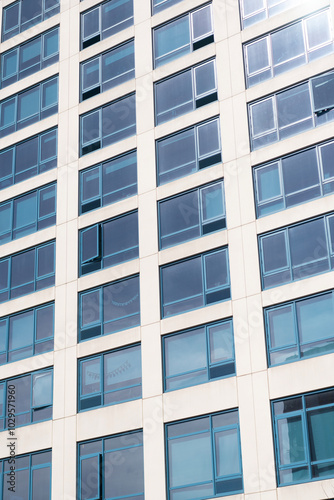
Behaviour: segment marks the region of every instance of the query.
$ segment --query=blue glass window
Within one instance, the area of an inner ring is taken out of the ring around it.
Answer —
[[[174,245],[226,228],[225,204],[224,200],[223,181],[219,181],[181,194],[169,199],[160,201],[159,204],[159,225],[160,247],[162,249]]]
[[[54,332],[54,303],[46,304],[5,317],[0,318],[0,364],[15,361],[53,350],[54,340],[53,342]]]
[[[160,11],[165,9],[181,1],[182,0],[153,0],[153,14],[155,14]]]
[[[51,79],[47,80],[8,98],[0,102],[0,137],[3,137],[14,132],[39,121],[58,112],[58,76]]]
[[[172,21],[167,24],[158,27],[153,30],[154,50],[154,59],[155,67],[157,67],[200,48],[214,41],[213,28],[212,11],[211,4],[210,4],[193,11],[178,19]]]
[[[251,147],[254,150],[318,126],[334,119],[334,72],[330,72],[313,78],[297,86],[286,89],[276,94],[249,105],[250,125]]]
[[[307,482],[334,477],[334,389],[310,393],[274,401],[272,403],[277,474],[278,486]]]
[[[8,482],[10,479],[10,474],[13,470],[13,457],[0,459],[0,470],[1,498],[4,500],[10,500],[12,498],[41,500],[51,500],[51,461],[52,453],[50,449],[24,455],[15,456],[15,493],[7,489],[11,486]],[[38,493],[39,491],[42,495],[42,498]]]
[[[59,13],[60,7],[59,0],[19,0],[3,8],[2,33],[2,41],[8,40],[8,39],[49,18]]]
[[[46,243],[7,257],[0,260],[0,303],[12,299],[49,287],[53,286],[55,282],[55,241]]]
[[[116,265],[126,261],[134,259],[139,256],[138,241],[138,212],[132,212],[84,229],[80,233],[80,274],[86,274],[104,268]]]
[[[113,35],[126,28],[133,25],[133,0],[109,0],[81,14],[81,49],[83,49]]]
[[[54,168],[57,166],[57,129],[52,129],[14,145],[7,149],[0,151],[0,163],[1,167],[0,176],[0,189],[2,189]]]
[[[227,248],[224,248],[198,255],[179,262],[175,262],[161,267],[162,318],[177,314],[225,300],[229,300],[231,296]]]
[[[216,75],[215,60],[210,60],[188,69],[159,82],[155,83],[155,105],[156,125],[163,123],[189,112],[218,99]]]
[[[91,59],[81,63],[81,100],[87,99],[93,96],[123,83],[135,77],[134,45],[134,41],[131,40]]]
[[[59,58],[59,28],[55,28],[37,37],[6,52],[1,55],[1,85],[3,88],[57,62]]]
[[[334,351],[334,334],[333,330],[334,318],[334,301],[333,290],[320,295],[316,295],[273,306],[264,309],[269,362],[270,366],[324,354]]]
[[[141,386],[141,350],[140,345],[136,345],[86,358],[79,359],[79,378],[80,382],[79,405],[79,411],[88,409],[120,403],[140,398],[142,393]]]
[[[96,150],[110,145],[136,134],[136,122],[135,99],[135,93],[96,109],[80,117],[81,141],[80,155],[82,156]]]
[[[199,170],[221,162],[222,160],[220,135],[219,118],[202,123],[157,141],[156,146],[158,177],[158,183],[161,184],[189,175]]]
[[[80,213],[84,213],[121,200],[130,196],[137,194],[137,156],[136,151],[134,151],[107,161],[102,164],[86,169],[80,172]]]
[[[78,444],[78,500],[87,500],[100,499],[117,500],[125,498],[131,500],[144,500],[144,474],[143,451],[143,435],[142,431],[136,431],[123,434],[114,435],[92,441],[86,441]]]
[[[271,33],[255,41],[250,42],[245,45],[244,51],[247,83],[249,87],[263,81],[278,75],[291,69],[307,63],[332,52],[334,47],[329,9],[326,10],[301,20],[294,24],[285,27],[277,31]]]
[[[262,284],[264,289],[280,285],[329,271],[334,267],[334,215],[330,215],[324,216],[278,230],[272,233],[261,235],[259,241],[262,280]]]
[[[168,483],[168,500],[176,500],[181,498],[185,500],[193,500],[235,494],[243,491],[243,483],[239,423],[238,411],[234,410],[186,420],[166,425],[166,439],[168,471],[167,475]]]
[[[334,191],[334,169],[332,160],[334,153],[334,142],[332,141],[306,150],[300,151],[294,154],[279,159],[269,164],[254,168],[254,175],[255,197],[257,213],[258,217],[264,216],[316,198],[330,194]]]
[[[236,375],[232,319],[228,319],[217,323],[213,323],[205,325],[189,330],[165,336],[163,340],[164,384],[164,390],[168,391],[191,386],[203,383],[219,378]],[[186,357],[183,353],[187,353]]]
[[[45,369],[14,378],[9,379],[0,382],[0,400],[8,403],[2,405],[2,412],[0,415],[0,429],[2,430],[11,427],[10,404],[13,400],[11,396],[15,395],[15,401],[13,413],[15,413],[15,427],[18,427],[50,419],[52,418],[53,380],[53,369]]]
[[[245,28],[263,20],[300,4],[304,1],[302,0],[240,0],[241,13],[243,28]]]
[[[4,203],[0,204],[0,244],[3,244],[26,235],[53,225],[56,223],[56,184],[51,184],[20,196],[20,197],[9,200]]]
[[[110,334],[137,326],[140,324],[139,276],[132,276],[97,288],[84,291],[79,294],[79,312],[80,322],[79,341],[86,340],[98,336]]]

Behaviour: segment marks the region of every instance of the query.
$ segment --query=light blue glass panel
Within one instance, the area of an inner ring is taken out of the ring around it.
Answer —
[[[14,124],[15,120],[15,113],[16,107],[15,102],[15,98],[12,98],[7,101],[3,102],[1,106],[1,111],[0,115],[1,119],[1,127],[6,127],[12,124]]]
[[[154,39],[155,61],[156,66],[166,63],[186,53],[190,52],[190,38],[189,19],[189,15],[184,17],[166,25],[158,29],[154,30]]]
[[[7,344],[7,321],[5,320],[1,320],[0,323],[0,352],[2,352],[6,350]],[[1,392],[0,394],[0,407],[2,402],[1,396]],[[1,386],[0,384],[0,388],[1,390]],[[0,414],[1,416],[1,411]]]
[[[232,322],[228,322],[221,324],[212,326],[208,328],[209,341],[210,351],[210,362],[214,364],[233,358],[233,341]]]
[[[100,83],[99,62],[100,61],[99,56],[91,61],[88,62],[82,65],[82,75],[83,81],[82,86],[84,91],[89,88],[97,85]]]
[[[219,120],[216,119],[198,126],[197,130],[198,136],[198,151],[199,157],[204,157],[212,154],[220,150],[219,124]]]
[[[303,343],[315,341],[333,337],[333,329],[334,309],[333,298],[332,294],[328,294],[297,302],[296,307],[300,339]]]
[[[308,421],[310,433],[310,442],[311,460],[313,461],[328,460],[334,460],[334,408],[326,408],[308,412]]]
[[[13,350],[22,348],[33,344],[34,336],[34,314],[32,310],[28,312],[19,314],[10,318],[9,323],[9,350]]]
[[[306,62],[305,49],[303,31],[303,27],[301,22],[285,28],[272,34],[271,38],[272,42],[273,62],[275,74],[281,73]]]
[[[205,261],[206,287],[206,291],[219,287],[223,286],[227,284],[229,280],[226,257],[227,255],[226,250],[221,251],[207,255],[204,256]]]
[[[202,208],[202,213],[203,223],[223,216],[224,214],[223,188],[222,182],[217,184],[201,189]]]
[[[290,242],[292,266],[296,268],[300,267],[302,273],[301,277],[310,275],[315,273],[317,268],[318,268],[320,272],[329,268],[328,257],[328,250],[326,244],[319,245],[319,242],[326,242],[325,220],[323,218],[315,220],[302,224],[298,225],[289,229],[289,238]],[[294,270],[297,272],[299,277],[298,269]],[[308,237],[312,233],[312,238]],[[313,264],[318,267],[313,267]]]
[[[100,393],[102,389],[101,370],[101,357],[87,360],[81,362],[81,374],[80,372],[81,380],[81,395],[87,395],[96,393]]]
[[[295,416],[277,420],[277,424],[279,447],[279,456],[281,465],[287,465],[305,462],[306,458],[306,449],[301,416]]]
[[[156,92],[156,108],[157,124],[159,124],[174,118],[190,111],[193,109],[193,95],[192,72],[189,70],[182,73],[157,84],[155,88]]]
[[[165,368],[167,377],[190,371],[206,369],[207,364],[206,347],[206,337],[205,328],[201,328],[193,331],[166,338],[165,341],[165,356],[166,364]]]
[[[296,344],[295,324],[294,317],[294,311],[292,305],[289,305],[284,307],[279,308],[268,311],[268,322],[271,348],[277,348],[289,345],[293,345]]]
[[[195,74],[195,92],[196,98],[207,94],[211,92],[216,89],[215,61],[210,61],[198,66],[194,68]]]
[[[130,385],[140,382],[141,378],[141,357],[140,346],[121,350],[105,355],[104,362],[104,390],[120,390]]]
[[[44,58],[50,57],[52,55],[57,53],[59,49],[59,30],[57,29],[49,33],[45,34],[44,37]]]
[[[266,68],[269,68],[269,61],[268,44],[267,37],[266,37],[246,46],[246,50],[248,71],[248,75],[259,72],[263,73]],[[267,73],[264,73],[262,78],[259,78],[259,81],[266,78]]]
[[[96,290],[86,293],[81,296],[81,327],[87,327],[90,325],[100,322],[101,313],[100,296],[100,290]]]
[[[55,79],[50,81],[43,84],[42,91],[42,108],[44,108],[48,107],[57,103],[58,95],[58,81],[59,80]]]
[[[2,57],[2,76],[4,79],[9,77],[15,75],[17,71],[17,63],[18,65],[17,58],[18,53],[16,49],[6,54]]]
[[[174,439],[169,441],[168,445],[169,457],[169,464],[170,486],[173,487],[183,486],[205,482],[211,482],[213,478],[212,475],[212,454],[210,433],[206,432],[201,434]]]
[[[280,180],[279,163],[275,163],[265,167],[256,169],[256,178],[257,194],[258,202],[263,202],[282,195]]]
[[[40,91],[39,87],[26,91],[18,96],[18,119],[21,121],[39,114],[40,102],[39,103],[40,96]]]
[[[24,196],[14,201],[14,220],[13,229],[17,230],[26,228],[26,234],[32,231],[36,227],[37,221],[37,192],[35,192]],[[20,236],[23,236],[24,232],[20,231]]]
[[[241,473],[241,466],[239,450],[239,444],[238,429],[230,429],[228,430],[219,431],[215,433],[215,441],[216,463],[216,474],[220,477],[232,475]]]
[[[3,243],[7,241],[10,241],[11,237],[12,221],[12,204],[11,202],[1,205],[0,208],[0,242]]]
[[[33,395],[32,402],[33,406],[44,406],[52,404],[52,370],[44,373],[39,373],[33,374]]]
[[[41,56],[41,36],[39,38],[27,43],[21,47],[20,54],[20,68],[21,70],[28,67],[32,64],[34,64],[35,60],[39,61]]]

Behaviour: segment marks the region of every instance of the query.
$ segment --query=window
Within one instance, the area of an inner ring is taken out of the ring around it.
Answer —
[[[184,312],[225,300],[227,300],[231,298],[227,247],[217,250],[192,257],[179,262],[175,262],[161,267],[162,317],[166,317]]]
[[[243,484],[239,424],[238,411],[234,410],[182,421],[166,425],[167,457],[168,471],[167,475],[168,483],[168,500],[176,500],[180,498],[187,500],[191,500],[235,494],[243,491]]]
[[[173,76],[165,80],[155,83],[155,103],[156,125],[160,124],[175,118],[218,99],[215,64],[215,60],[210,60]]]
[[[324,216],[278,230],[272,233],[259,236],[259,243],[261,262],[262,283],[264,289],[280,285],[329,271],[333,268],[334,262],[334,215],[330,215]]]
[[[298,86],[287,89],[270,97],[249,105],[251,140],[251,147],[254,150],[310,129],[334,119],[334,71],[313,79]]]
[[[28,2],[24,0],[19,0],[3,8],[2,33],[2,41],[8,40],[8,39],[49,18],[59,13],[60,8],[59,5],[59,0],[29,0]]]
[[[255,198],[258,217],[264,216],[316,198],[330,194],[334,191],[334,175],[332,158],[334,154],[334,142],[332,141],[279,159],[269,164],[255,168],[254,173]]]
[[[123,83],[135,77],[134,50],[134,41],[131,40],[89,60],[81,63],[81,100],[87,99],[93,96]]]
[[[291,69],[333,52],[333,37],[329,9],[304,19],[294,24],[287,26],[280,30],[269,34],[255,41],[246,44],[244,49],[247,83],[249,87],[280,74]]]
[[[53,369],[47,369],[34,372],[0,382],[0,401],[4,401],[9,403],[1,405],[2,412],[0,415],[0,430],[9,428],[12,419],[9,415],[11,412],[10,407],[11,395],[15,395],[15,426],[18,427],[29,424],[51,419],[52,415],[53,374]]]
[[[14,497],[25,499],[29,498],[38,500],[38,495],[36,498],[36,491],[43,492],[43,500],[51,500],[51,450],[41,451],[24,455],[15,456],[15,490]],[[7,482],[13,466],[13,457],[0,460],[0,481],[3,500],[11,500],[13,493],[7,489],[10,486]]]
[[[177,179],[218,163],[222,162],[219,121],[219,117],[195,126],[157,141],[156,146],[158,177],[158,183],[161,184]]]
[[[54,340],[53,342],[54,332],[54,303],[46,304],[5,317],[0,318],[0,364],[15,361],[53,350]]]
[[[133,25],[133,0],[110,0],[88,10],[81,14],[81,49],[85,49],[87,47],[113,35],[126,28]]]
[[[6,52],[1,55],[1,84],[2,88],[7,86],[45,68],[58,61],[59,57],[59,28],[57,27],[37,37]]]
[[[79,294],[79,310],[80,322],[79,341],[86,340],[97,336],[110,334],[119,331],[135,327],[140,324],[139,276],[131,276],[131,277],[105,285],[95,289],[87,290]]]
[[[212,14],[211,3],[168,23],[153,30],[154,50],[154,57],[155,67],[157,67],[200,48],[214,41]]]
[[[56,184],[52,184],[25,194],[17,198],[12,199],[0,204],[0,244],[22,237],[26,235],[43,229],[56,223]]]
[[[79,360],[79,377],[80,383],[79,406],[79,411],[113,404],[117,404],[128,401],[140,398],[142,393],[141,386],[141,350],[140,345],[135,345],[95,356]]]
[[[121,200],[137,194],[137,157],[136,150],[120,156],[116,157],[101,164],[84,170],[80,172],[80,213],[84,213]]]
[[[164,386],[164,390],[167,391],[188,387],[231,375],[236,375],[232,319],[201,326],[196,328],[163,337]],[[187,353],[186,357],[183,353]]]
[[[2,189],[54,168],[57,166],[57,130],[56,128],[30,138],[23,142],[14,145],[7,149],[0,151],[0,162],[1,166],[0,177],[0,189]]]
[[[334,351],[334,333],[333,329],[334,319],[334,301],[333,290],[319,295],[315,295],[264,309],[269,361],[270,366],[324,354]]]
[[[53,241],[29,249],[20,253],[9,256],[0,260],[0,303],[12,299],[55,285],[55,242]]]
[[[181,1],[182,0],[153,0],[153,14],[155,14],[160,11],[173,5]]]
[[[159,229],[160,249],[177,244],[226,228],[226,222],[224,196],[223,189],[223,181],[219,181],[181,194],[159,202]]]
[[[58,76],[36,85],[0,102],[0,138],[5,136],[41,120],[58,112]]]
[[[277,469],[277,478],[279,486],[315,480],[319,480],[334,476],[334,436],[333,432],[334,422],[334,390],[316,392],[273,401],[272,406],[274,425],[275,449]]]
[[[139,256],[138,241],[138,213],[136,211],[121,216],[86,228],[80,232],[80,275],[85,274],[108,267],[116,265],[126,261],[134,259]]]
[[[78,444],[78,474],[79,478],[78,491],[78,500],[87,500],[100,499],[117,500],[121,498],[126,498],[140,500],[144,500],[144,474],[143,451],[143,435],[142,431],[136,431],[115,435],[92,441],[83,442]]]
[[[130,95],[85,114],[80,117],[81,133],[81,151],[80,155],[82,156],[96,150],[110,145],[136,134],[136,122],[135,99],[135,94]]]
[[[240,0],[241,9],[241,13],[243,28],[245,28],[263,20],[286,10],[298,5],[304,1],[302,0]]]

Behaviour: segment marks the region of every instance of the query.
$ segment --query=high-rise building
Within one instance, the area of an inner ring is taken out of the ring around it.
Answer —
[[[334,496],[334,217],[334,0],[2,0],[0,13],[0,498],[5,500],[179,500],[222,498],[240,500],[326,500]]]

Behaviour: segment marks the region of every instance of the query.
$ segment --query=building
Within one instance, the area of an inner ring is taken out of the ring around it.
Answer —
[[[334,0],[152,0],[37,0],[1,0],[0,183],[0,463],[2,500],[57,500],[188,500],[223,497],[238,500],[318,500],[334,498],[334,273],[334,122]]]

